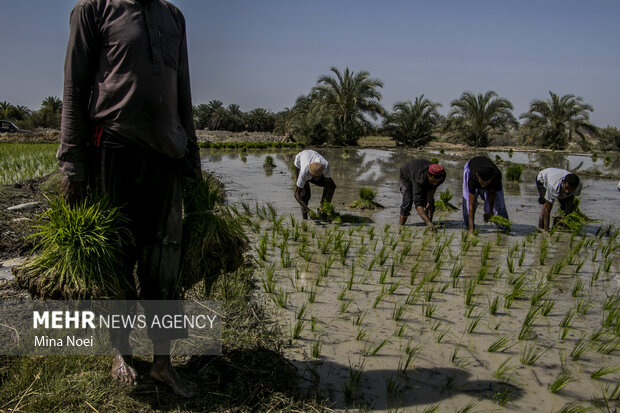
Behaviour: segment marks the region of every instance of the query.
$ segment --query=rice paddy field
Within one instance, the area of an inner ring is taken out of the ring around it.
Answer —
[[[52,172],[58,168],[58,166],[55,156],[59,144],[33,143],[2,143],[0,146],[0,185],[4,185],[29,179],[41,177]]]
[[[619,407],[620,389],[620,282],[617,202],[620,198],[616,185],[617,169],[610,161],[607,168],[586,156],[542,157],[538,154],[517,154],[515,162],[497,161],[502,171],[510,164],[523,164],[523,182],[505,183],[506,200],[513,231],[503,234],[477,216],[478,236],[470,236],[464,231],[459,204],[463,165],[473,154],[425,154],[378,150],[349,150],[349,157],[341,157],[341,149],[320,150],[331,163],[337,188],[333,203],[339,211],[363,216],[364,224],[330,224],[303,220],[292,196],[293,184],[289,167],[295,154],[272,154],[277,166],[268,177],[261,169],[263,154],[241,158],[234,154],[203,152],[203,168],[218,173],[230,190],[229,195],[251,230],[260,296],[292,340],[285,353],[303,376],[306,389],[319,391],[336,409],[392,411],[538,411],[545,412],[614,411]],[[436,215],[440,230],[429,234],[415,216],[406,227],[398,227],[398,169],[406,158],[436,156],[449,172],[446,184],[459,210]],[[536,173],[544,167],[562,165],[573,167],[583,161],[582,211],[594,219],[578,233],[561,232],[539,233],[536,229],[539,209],[534,181]],[[356,212],[348,208],[362,186],[375,188],[383,210]],[[321,189],[313,186],[314,197],[310,207],[317,207]]]
[[[301,219],[301,211],[293,197],[294,185],[292,164],[297,149],[244,152],[208,149],[201,150],[203,170],[215,173],[225,185],[232,212],[247,229],[252,265],[242,272],[253,271],[251,285],[236,282],[240,272],[219,278],[216,299],[222,297],[226,307],[239,283],[243,298],[224,333],[224,355],[216,360],[189,364],[182,371],[211,387],[199,399],[180,404],[173,395],[158,392],[148,380],[131,393],[120,385],[108,386],[106,360],[96,359],[96,367],[78,368],[73,375],[46,380],[45,388],[31,380],[42,367],[26,358],[10,361],[21,368],[10,373],[2,387],[11,391],[7,406],[23,403],[21,410],[60,403],[66,411],[93,405],[97,410],[153,410],[200,411],[206,404],[216,410],[307,411],[335,410],[358,411],[455,412],[511,411],[524,412],[615,412],[620,406],[620,219],[618,214],[620,163],[617,155],[570,154],[541,151],[523,152],[486,152],[506,175],[508,167],[521,166],[521,177],[513,182],[504,180],[505,199],[512,226],[510,233],[498,232],[493,224],[483,224],[480,211],[476,216],[477,236],[466,234],[460,209],[463,165],[478,153],[441,150],[429,152],[384,149],[318,148],[329,161],[337,188],[333,201],[336,212],[356,216],[359,223],[330,223]],[[416,215],[403,227],[398,227],[399,202],[398,173],[401,165],[411,158],[437,158],[449,175],[436,194],[448,190],[452,198],[442,197],[458,209],[435,214],[438,231],[430,234]],[[575,170],[585,183],[579,208],[593,220],[576,233],[557,231],[543,234],[537,231],[539,207],[534,179],[540,169],[553,166]],[[57,145],[1,144],[0,165],[4,182],[13,183],[56,170],[54,155]],[[349,206],[363,194],[384,208],[353,209]],[[45,359],[45,363],[59,366],[43,370],[46,376],[69,366],[61,359]],[[53,398],[72,389],[74,379],[84,388],[62,401]],[[317,208],[321,189],[312,185],[311,208]],[[78,379],[88,370],[95,374],[96,382]],[[274,167],[262,168],[267,156],[272,157]],[[299,386],[291,371],[291,365],[299,372]],[[260,307],[247,306],[250,294]],[[284,335],[288,345],[279,344]]]

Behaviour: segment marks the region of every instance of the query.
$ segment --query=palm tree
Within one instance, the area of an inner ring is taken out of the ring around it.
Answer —
[[[263,108],[255,108],[248,113],[247,116],[248,130],[253,131],[264,132],[273,130],[274,118],[272,114]]]
[[[336,76],[324,75],[318,78],[317,85],[312,89],[319,94],[332,119],[335,140],[339,143],[350,144],[356,144],[358,139],[364,132],[365,127],[371,125],[364,116],[369,116],[374,119],[383,114],[384,110],[379,103],[381,95],[377,89],[383,87],[383,82],[377,79],[372,79],[367,71],[353,72],[346,68],[342,75],[337,68],[331,67],[331,71]]]
[[[518,123],[512,113],[513,107],[512,103],[507,99],[498,97],[497,93],[493,91],[488,91],[483,95],[481,94],[475,95],[471,92],[464,92],[459,99],[453,100],[451,104],[452,109],[448,116],[448,128],[460,134],[465,142],[470,145],[478,147],[487,147],[490,143],[491,134],[506,132],[511,128],[518,128]]]
[[[415,147],[419,147],[425,145],[433,139],[433,131],[443,119],[437,109],[442,106],[440,103],[433,102],[425,98],[423,94],[415,98],[415,104],[410,101],[396,103],[393,107],[393,113],[388,115],[384,123],[385,130],[395,139],[401,143]]]
[[[561,97],[550,91],[550,100],[536,100],[531,103],[529,111],[521,115],[520,119],[525,119],[524,128],[531,134],[526,143],[536,143],[546,148],[555,149],[565,149],[571,141],[575,134],[579,136],[583,144],[587,144],[584,132],[596,135],[598,130],[589,122],[589,112],[593,111],[592,106],[583,102],[583,98],[569,94]]]
[[[62,100],[57,97],[49,96],[43,100],[41,105],[41,109],[44,110],[48,110],[56,114],[60,114],[62,109]]]

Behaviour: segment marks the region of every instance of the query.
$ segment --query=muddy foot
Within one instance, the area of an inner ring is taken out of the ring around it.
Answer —
[[[178,375],[178,374],[171,364],[162,364],[154,363],[150,371],[150,375],[153,380],[166,384],[171,387],[175,394],[187,398],[194,398],[198,393],[198,386],[193,382],[185,379]]]
[[[137,373],[135,369],[130,365],[130,356],[124,356],[117,353],[114,357],[111,370],[110,375],[113,379],[117,380],[122,383],[133,385],[137,385]]]

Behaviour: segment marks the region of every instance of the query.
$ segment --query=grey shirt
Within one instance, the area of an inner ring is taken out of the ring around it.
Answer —
[[[175,6],[163,0],[142,1],[130,0],[80,0],[73,9],[70,19],[70,32],[66,56],[61,135],[61,142],[57,155],[62,171],[73,181],[84,181],[86,144],[95,124],[139,146],[146,147],[175,159],[188,155],[190,162],[197,168],[200,163],[193,121],[185,25],[184,17]]]

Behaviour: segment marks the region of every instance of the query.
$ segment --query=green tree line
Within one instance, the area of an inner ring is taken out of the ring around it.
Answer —
[[[0,119],[12,121],[21,129],[29,130],[39,128],[59,128],[60,124],[62,107],[62,100],[57,97],[49,96],[42,101],[40,110],[33,111],[24,106],[18,105],[14,105],[6,101],[0,101]]]
[[[594,108],[580,97],[569,94],[560,96],[550,90],[548,99],[532,100],[528,111],[515,117],[512,103],[492,90],[482,93],[464,92],[459,98],[452,100],[446,117],[439,113],[440,103],[432,101],[422,94],[412,100],[395,103],[390,112],[381,105],[383,81],[372,77],[368,71],[355,72],[346,67],[343,72],[332,66],[330,73],[321,75],[308,94],[299,96],[292,107],[275,114],[263,108],[256,108],[244,113],[237,104],[224,105],[222,101],[216,100],[194,106],[193,112],[196,129],[269,132],[292,136],[296,141],[311,145],[324,144],[355,145],[362,136],[376,134],[390,136],[403,145],[419,147],[438,139],[480,147],[485,147],[508,136],[513,142],[553,149],[565,149],[572,143],[577,143],[585,150],[591,149],[593,139],[598,139],[600,150],[620,150],[620,131],[614,127],[599,128],[589,121]],[[27,108],[0,101],[0,119],[13,120],[20,128],[59,127],[62,101],[54,97],[46,97],[38,111],[31,111]]]

